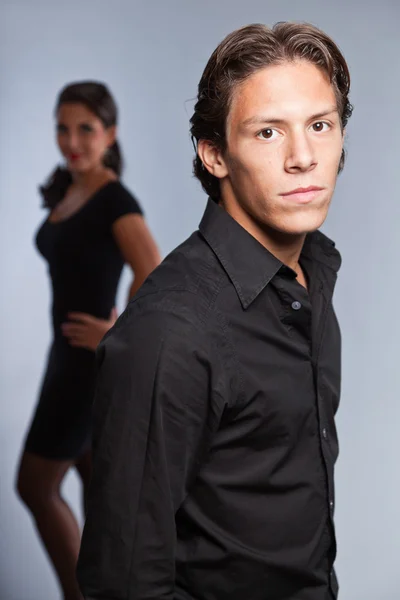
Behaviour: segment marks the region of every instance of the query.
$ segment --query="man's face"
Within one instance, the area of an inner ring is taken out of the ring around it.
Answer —
[[[237,87],[234,92],[226,126],[227,149],[224,153],[214,152],[214,174],[220,178],[222,201],[229,213],[248,229],[255,227],[292,235],[303,235],[319,228],[325,219],[334,190],[343,146],[343,135],[334,90],[327,76],[314,65],[305,60],[267,67],[257,72]],[[319,188],[308,192],[290,193],[299,188],[303,189]]]

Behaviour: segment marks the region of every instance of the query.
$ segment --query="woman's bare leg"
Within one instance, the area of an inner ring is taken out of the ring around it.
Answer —
[[[75,574],[76,565],[80,546],[81,535],[78,524],[71,510],[61,496],[60,489],[61,484],[68,470],[74,464],[68,461],[60,461],[48,459],[26,452],[22,456],[18,475],[17,488],[19,495],[30,511],[34,519],[40,536],[58,576],[64,595],[64,600],[82,600]]]
[[[87,509],[86,503],[89,484],[90,482],[92,470],[92,453],[90,448],[79,458],[75,465],[75,467],[80,477],[82,482],[83,496],[83,507],[84,515],[86,515]]]

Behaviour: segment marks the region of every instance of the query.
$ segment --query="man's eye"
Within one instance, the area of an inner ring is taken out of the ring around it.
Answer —
[[[329,128],[329,124],[325,122],[316,122],[318,123],[314,123],[313,126],[312,126],[315,132],[321,132],[325,131]]]
[[[277,132],[270,128],[267,128],[263,130],[256,136],[259,137],[260,139],[269,140],[274,139],[274,134],[278,133]]]

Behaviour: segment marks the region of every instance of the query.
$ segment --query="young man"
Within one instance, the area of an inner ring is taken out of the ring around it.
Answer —
[[[201,78],[191,131],[198,145],[194,171],[210,198],[199,230],[175,250],[149,278],[98,350],[99,371],[95,407],[94,471],[78,572],[85,598],[119,600],[323,600],[336,598],[333,471],[338,449],[334,418],[338,406],[340,382],[340,335],[331,300],[341,259],[332,242],[317,230],[326,218],[338,173],[343,166],[344,129],[350,114],[348,65],[330,37],[308,24],[279,23],[272,30],[262,25],[247,26],[229,35],[214,52]]]

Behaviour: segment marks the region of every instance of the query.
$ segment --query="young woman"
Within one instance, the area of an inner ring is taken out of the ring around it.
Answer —
[[[102,83],[82,82],[67,86],[59,96],[56,109],[58,145],[65,160],[65,167],[56,169],[47,184],[40,188],[49,215],[37,233],[37,247],[48,262],[53,294],[53,339],[39,401],[27,436],[18,474],[18,493],[33,515],[38,531],[57,573],[66,600],[81,599],[75,576],[75,569],[80,543],[80,531],[74,516],[60,493],[60,485],[71,466],[76,468],[86,489],[90,478],[91,406],[94,371],[94,352],[100,340],[115,321],[115,297],[123,265],[127,262],[135,273],[129,296],[134,294],[148,275],[160,262],[158,249],[148,229],[138,202],[119,180],[122,164],[117,138],[117,108],[111,94]]]

